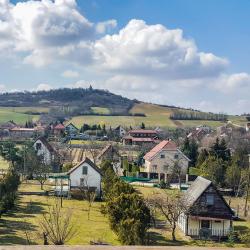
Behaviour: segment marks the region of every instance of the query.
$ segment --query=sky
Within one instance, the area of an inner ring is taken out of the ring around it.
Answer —
[[[0,92],[23,90],[35,91],[66,87],[74,88],[81,87],[87,87],[91,84],[95,88],[106,89],[110,91],[127,97],[149,102],[199,109],[204,111],[219,112],[230,114],[239,114],[250,112],[250,14],[250,0],[202,0],[128,0],[124,1],[116,0],[64,0],[18,1],[0,0]]]

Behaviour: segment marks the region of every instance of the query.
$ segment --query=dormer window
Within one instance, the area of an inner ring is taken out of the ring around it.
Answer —
[[[166,157],[164,156],[166,155],[162,154],[161,153],[160,158],[164,159]]]

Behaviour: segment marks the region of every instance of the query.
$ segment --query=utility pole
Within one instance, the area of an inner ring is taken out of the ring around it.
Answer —
[[[250,154],[248,154],[249,160],[248,171],[247,175],[247,179],[246,194],[245,202],[244,211],[244,217],[248,216],[247,215],[247,207],[249,195],[250,179]]]

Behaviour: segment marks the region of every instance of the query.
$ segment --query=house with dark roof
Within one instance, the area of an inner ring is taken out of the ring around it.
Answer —
[[[97,161],[100,163],[105,160],[109,160],[113,162],[119,162],[121,157],[118,151],[112,144],[109,144],[103,148],[97,157]]]
[[[91,188],[95,190],[98,197],[101,193],[101,186],[102,174],[101,169],[96,166],[90,159],[86,157],[84,160],[83,160],[78,164],[69,170],[67,174],[69,177],[70,184],[70,189],[76,189],[80,187],[84,188],[85,187]]]
[[[65,128],[66,132],[70,135],[76,135],[79,131],[79,129],[72,123],[70,123],[66,125]]]
[[[53,163],[57,161],[57,157],[58,155],[56,151],[48,141],[47,141],[45,137],[40,137],[34,142],[33,147],[35,150],[38,156],[42,157],[44,164],[49,165],[53,165]]]
[[[190,161],[188,157],[177,147],[174,141],[170,140],[164,140],[158,144],[147,153],[145,155],[143,158],[145,162],[144,165],[143,172],[147,177],[160,180],[164,180],[165,182],[174,181],[174,176],[173,172],[177,172],[179,169],[181,179],[185,179],[187,173],[189,161]]]
[[[118,126],[113,130],[116,136],[122,137],[126,135],[127,132],[126,129],[125,129],[120,125]]]
[[[178,224],[180,228],[184,233],[186,235],[196,238],[209,237],[213,238],[220,237],[226,237],[232,228],[232,224],[234,213],[223,197],[219,192],[214,184],[210,181],[204,178],[199,176],[191,185],[187,191],[183,196],[184,201],[187,205],[187,210],[181,214],[178,220]]]

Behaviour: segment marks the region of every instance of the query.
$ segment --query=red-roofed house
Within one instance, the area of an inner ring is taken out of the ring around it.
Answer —
[[[60,123],[61,124],[57,124],[57,125],[53,127],[53,131],[55,135],[62,135],[63,134],[65,130],[65,126],[64,125]]]
[[[150,178],[158,178],[159,180],[163,180],[168,181],[171,176],[173,175],[174,167],[177,162],[181,173],[181,177],[185,178],[188,168],[189,158],[183,154],[173,141],[169,140],[164,140],[157,145],[147,153],[144,157],[145,162],[144,167],[144,173],[147,173],[147,177]]]
[[[128,145],[141,145],[146,143],[148,144],[157,143],[158,141],[159,135],[158,137],[158,132],[154,130],[139,129],[137,130],[132,130],[128,132],[128,135],[124,136],[123,139],[123,144]]]

